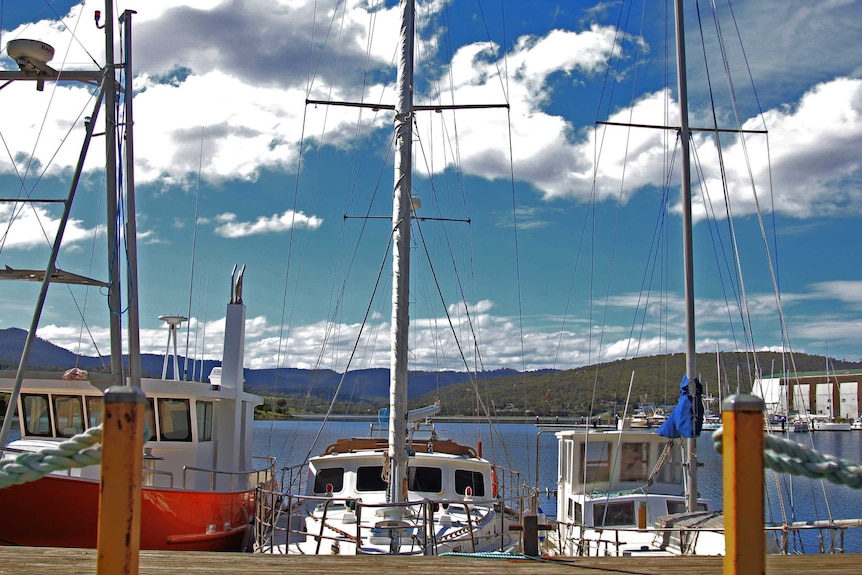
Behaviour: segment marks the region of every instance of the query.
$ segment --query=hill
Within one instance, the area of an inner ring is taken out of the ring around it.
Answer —
[[[592,408],[593,414],[620,412],[628,399],[630,412],[641,402],[650,402],[656,405],[674,405],[678,398],[679,385],[685,369],[685,357],[682,353],[622,360],[570,370],[531,374],[525,373],[483,380],[479,385],[479,390],[487,409],[494,415],[588,416]],[[723,351],[720,355],[722,367],[722,391],[717,388],[716,354],[697,354],[698,373],[707,393],[717,397],[721,393],[751,392],[754,368],[750,354]],[[411,406],[425,405],[438,396],[445,414],[474,414],[477,410],[475,395],[459,383],[411,401]],[[825,356],[793,354],[797,372],[824,371],[826,363]],[[761,370],[767,374],[781,372],[781,354],[774,352],[758,353]],[[830,359],[830,365],[834,370],[862,369],[862,362],[852,362]]]
[[[485,372],[476,377],[483,404],[495,415],[579,416],[594,413],[621,411],[628,398],[630,410],[643,400],[659,405],[676,404],[679,383],[686,362],[683,353],[618,361],[561,371],[547,370],[525,373],[504,369]],[[276,398],[283,411],[318,412],[325,409],[334,393],[340,387],[338,412],[366,412],[387,404],[390,371],[384,368],[353,371],[343,375],[330,370],[280,369],[245,370],[246,390],[263,396]],[[464,372],[443,371],[439,372],[410,372],[410,407],[425,406],[439,398],[445,415],[476,414],[476,399],[469,376]],[[30,363],[33,370],[61,371],[75,366],[94,371],[108,371],[109,357],[78,356],[45,340],[38,339],[33,346]],[[749,354],[724,352],[720,354],[722,366],[722,393],[751,390],[753,367]],[[26,337],[26,331],[16,328],[0,329],[0,363],[12,367],[16,366]],[[696,358],[700,376],[708,393],[718,396],[716,355],[703,353]],[[797,372],[823,371],[826,359],[822,356],[794,354]],[[142,371],[145,376],[159,377],[163,371],[163,355],[143,354]],[[758,354],[762,369],[767,373],[782,371],[781,355],[775,351]],[[862,369],[862,362],[829,360],[834,370]],[[220,362],[207,361],[196,371],[207,376]],[[173,376],[172,364],[168,364],[168,378]],[[178,364],[185,365],[182,356]]]
[[[344,376],[331,370],[311,370],[291,368],[245,370],[245,390],[265,396],[311,397],[328,400],[340,386],[339,398],[348,403],[362,402],[382,405],[388,402],[389,370],[383,368],[351,371]],[[109,372],[110,358],[106,356],[97,357],[79,356],[38,337],[32,348],[29,361],[32,370],[62,371],[75,366],[95,372]],[[434,372],[410,372],[410,399],[468,379],[464,373],[449,371]],[[0,329],[0,364],[11,367],[17,366],[26,337],[26,331],[18,328]],[[141,358],[143,376],[160,377],[163,371],[164,355],[143,354]],[[484,373],[480,378],[484,379],[517,374],[514,370],[501,369]],[[199,363],[195,373],[203,373],[205,380],[213,368],[221,363],[216,361],[205,361],[202,370]],[[173,362],[168,362],[167,377],[173,377]],[[178,361],[182,370],[186,360],[180,355]]]

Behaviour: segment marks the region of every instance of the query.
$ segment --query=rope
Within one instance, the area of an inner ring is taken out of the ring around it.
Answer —
[[[498,552],[476,552],[472,553],[460,552],[445,552],[439,554],[439,556],[480,558],[487,559],[525,560],[528,559],[535,559],[537,558],[516,553]]]
[[[97,426],[58,444],[35,452],[20,453],[15,458],[5,458],[0,461],[0,489],[14,485],[18,485],[37,480],[55,471],[89,466],[99,464],[101,460],[101,445],[91,448],[101,442],[102,426]]]
[[[862,465],[827,454],[822,454],[810,448],[792,441],[764,433],[765,438],[764,449],[764,462],[765,466],[775,471],[817,479],[825,479],[833,483],[844,485],[857,489],[862,489]],[[723,446],[723,427],[713,433],[713,443],[716,451],[722,454]]]
[[[655,479],[665,462],[665,461],[672,450],[674,442],[673,439],[669,439],[665,445],[659,457],[653,470],[647,480],[647,485],[652,485]]]

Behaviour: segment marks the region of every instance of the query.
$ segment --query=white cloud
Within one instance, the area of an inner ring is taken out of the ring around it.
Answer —
[[[268,233],[278,233],[297,228],[318,229],[324,221],[316,216],[308,216],[302,212],[296,212],[289,210],[279,214],[274,214],[268,217],[259,217],[253,222],[236,222],[236,214],[226,213],[218,215],[216,219],[223,223],[215,228],[216,234],[229,238],[235,238]]]
[[[327,144],[350,146],[360,117],[363,129],[390,127],[389,115],[336,107],[305,107],[304,98],[393,102],[390,89],[399,7],[378,8],[361,1],[317,3],[317,14],[312,3],[245,0],[241,2],[197,1],[180,5],[148,7],[135,16],[136,56],[136,177],[140,183],[191,185],[199,173],[207,182],[255,181],[263,169],[296,170],[301,134],[316,140],[327,126]],[[495,110],[458,115],[458,157],[464,172],[490,179],[507,179],[513,167],[516,179],[527,181],[547,199],[591,197],[595,171],[597,198],[628,197],[646,185],[661,186],[664,132],[615,128],[579,131],[568,118],[546,110],[555,98],[551,80],[556,77],[591,76],[604,69],[611,50],[620,50],[614,27],[594,25],[582,31],[552,30],[542,36],[520,36],[504,59],[497,46],[482,44],[461,45],[430,86],[453,85],[437,94],[416,92],[417,102],[510,104],[510,114]],[[862,92],[859,79],[841,78],[824,82],[806,92],[799,101],[765,111],[776,209],[796,217],[859,212],[860,164],[854,152],[862,143]],[[20,172],[31,150],[50,173],[74,167],[83,116],[90,114],[90,92],[80,87],[52,87],[34,95],[31,84],[20,89],[14,85],[3,89],[12,106],[41,107],[52,112],[44,125],[34,124],[29,114],[4,114],[0,130],[22,138],[8,144]],[[103,61],[100,33],[88,20],[97,1],[73,7],[62,26],[46,20],[11,31],[8,37],[37,37],[56,45],[55,64],[95,67],[91,60]],[[756,208],[748,176],[750,168],[761,197],[761,209],[770,208],[765,138],[749,135],[750,165],[737,138],[724,137],[726,166],[736,215],[746,215]],[[439,172],[454,163],[454,114],[418,114],[419,137],[433,171]],[[609,120],[673,125],[673,104],[664,90],[641,96],[631,108],[619,108]],[[718,201],[717,153],[710,136],[696,133],[697,151],[713,203]],[[438,31],[428,25],[419,55],[430,66],[436,61]],[[320,44],[331,19],[345,25],[327,43],[341,46],[338,62]],[[841,14],[841,5],[809,11],[810,15],[827,21]],[[307,86],[309,47],[317,76],[310,90]],[[52,148],[76,126],[71,138],[56,156]],[[442,1],[424,5],[437,15],[449,4]],[[9,158],[0,159],[0,171],[12,171]],[[745,127],[761,128],[760,118],[746,120]],[[695,201],[695,217],[703,217],[704,209]],[[505,68],[510,76],[505,85],[498,73]],[[790,19],[783,26],[802,26],[802,21]],[[510,128],[513,166],[508,165]],[[625,160],[626,184],[619,188]],[[601,155],[597,171],[591,158]],[[102,169],[95,160],[89,168]],[[694,119],[705,114],[692,110]],[[641,39],[632,42],[646,49]]]
[[[31,204],[12,204],[7,202],[0,204],[0,221],[5,222],[2,234],[2,246],[7,248],[22,249],[46,248],[49,252],[60,223],[59,217],[52,211],[40,206]],[[67,250],[84,241],[92,241],[94,237],[104,236],[105,230],[104,225],[98,225],[93,228],[87,228],[80,219],[69,219],[63,238],[63,247]]]

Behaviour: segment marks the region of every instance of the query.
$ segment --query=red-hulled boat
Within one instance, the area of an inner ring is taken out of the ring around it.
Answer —
[[[250,547],[256,487],[271,485],[274,461],[252,457],[253,409],[262,399],[242,390],[242,370],[245,308],[235,292],[227,311],[222,367],[214,369],[209,383],[142,378],[142,388],[148,399],[146,421],[151,437],[145,442],[141,518],[141,549],[240,551]],[[0,544],[16,545],[96,548],[100,484],[100,465],[55,472],[32,482],[0,489],[0,505],[4,518],[0,523]],[[103,411],[103,389],[108,381],[62,379],[59,374],[27,374],[18,398],[20,439],[11,442],[4,450],[5,458],[15,457],[20,452],[52,447],[101,423]],[[0,376],[0,391],[10,391],[12,378]]]

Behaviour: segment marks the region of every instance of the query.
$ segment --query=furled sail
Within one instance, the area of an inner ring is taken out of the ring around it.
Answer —
[[[695,378],[694,382],[695,396],[692,397],[688,376],[684,375],[680,384],[680,399],[668,418],[657,430],[657,434],[670,438],[677,438],[681,437],[690,438],[698,437],[701,432],[704,417],[703,400],[702,402],[703,389],[699,380]]]

